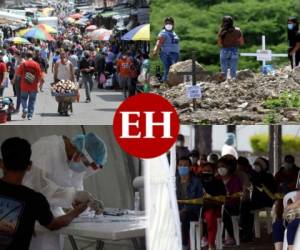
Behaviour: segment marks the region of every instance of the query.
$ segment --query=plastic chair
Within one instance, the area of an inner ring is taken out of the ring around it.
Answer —
[[[201,241],[203,234],[203,226],[202,213],[202,209],[201,207],[200,212],[199,220],[197,221],[190,222],[190,249],[193,250],[201,250]],[[224,227],[222,218],[223,210],[223,205],[222,207],[221,216],[222,217],[217,219],[217,229],[216,240],[215,245],[216,243],[216,249],[221,250],[223,249],[223,244],[222,239],[223,229]]]
[[[261,236],[261,220],[259,218],[259,213],[265,211],[267,215],[267,233],[270,234],[272,233],[272,218],[271,211],[272,213],[272,208],[268,207],[266,207],[261,209],[255,210],[253,211],[254,215],[254,224],[255,238],[260,238]]]
[[[286,208],[288,204],[287,204],[289,200],[292,200],[294,203],[296,200],[297,196],[299,192],[300,191],[292,191],[294,192],[290,192],[285,195],[283,199],[283,203],[284,209]],[[288,249],[287,236],[287,231],[286,229],[284,235],[283,250],[287,250]]]
[[[203,235],[203,229],[202,212],[202,208],[201,206],[200,211],[199,220],[190,222],[190,249],[193,250],[201,250],[201,239]]]

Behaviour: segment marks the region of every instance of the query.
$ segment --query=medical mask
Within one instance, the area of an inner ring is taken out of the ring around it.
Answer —
[[[178,172],[180,176],[188,176],[189,174],[189,167],[185,166],[182,166],[178,167]]]
[[[226,176],[228,172],[228,170],[226,168],[222,167],[220,168],[218,168],[218,174],[223,177],[224,176]]]
[[[262,170],[261,166],[259,165],[254,165],[254,170],[258,173],[260,173]]]
[[[172,31],[173,27],[174,26],[170,24],[166,24],[165,26],[165,30],[170,31]]]
[[[294,26],[294,24],[290,24],[289,22],[288,27],[288,29],[291,30],[293,30]]]
[[[87,167],[83,164],[81,160],[78,162],[76,162],[72,160],[71,161],[69,164],[70,169],[74,171],[74,172],[81,173],[87,170]]]

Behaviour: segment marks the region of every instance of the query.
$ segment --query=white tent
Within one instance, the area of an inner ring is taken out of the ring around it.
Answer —
[[[148,223],[147,224],[147,249],[152,250],[162,249],[167,250],[181,250],[182,247],[181,232],[179,217],[179,213],[175,191],[176,190],[175,183],[175,168],[176,158],[175,147],[173,147],[171,151],[171,164],[168,163],[167,155],[145,161],[145,185],[146,207]]]
[[[130,209],[133,209],[134,203],[134,193],[135,191],[132,185],[132,182],[135,177],[141,175],[140,162],[139,160],[130,156],[123,152],[117,143],[113,134],[112,126],[84,126],[85,132],[95,132],[106,142],[108,151],[108,161],[104,168],[94,175],[86,179],[85,184],[85,189],[94,195],[98,199],[102,200],[106,207]],[[17,136],[28,140],[32,143],[36,141],[40,137],[54,134],[59,135],[65,135],[71,138],[77,134],[82,132],[82,126],[4,126],[0,128],[0,145],[5,139]],[[105,243],[105,249],[112,250],[129,250],[133,249],[131,241],[120,241],[120,242]],[[85,242],[82,246],[90,245],[92,246],[92,242]],[[95,249],[95,245],[91,247],[83,249]],[[64,248],[67,250],[71,249],[68,245]],[[65,244],[69,244],[67,240]]]

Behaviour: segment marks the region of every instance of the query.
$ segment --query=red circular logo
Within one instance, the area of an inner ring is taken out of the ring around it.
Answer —
[[[179,130],[179,119],[176,111],[172,105],[164,98],[156,94],[140,94],[129,98],[120,105],[114,116],[114,122],[113,124],[115,137],[123,150],[131,155],[141,158],[153,158],[161,155],[167,152],[176,141]]]

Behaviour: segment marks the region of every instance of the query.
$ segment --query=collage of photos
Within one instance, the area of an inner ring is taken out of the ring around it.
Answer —
[[[43,0],[1,0],[0,5],[0,250],[238,250],[300,250],[300,0]]]

